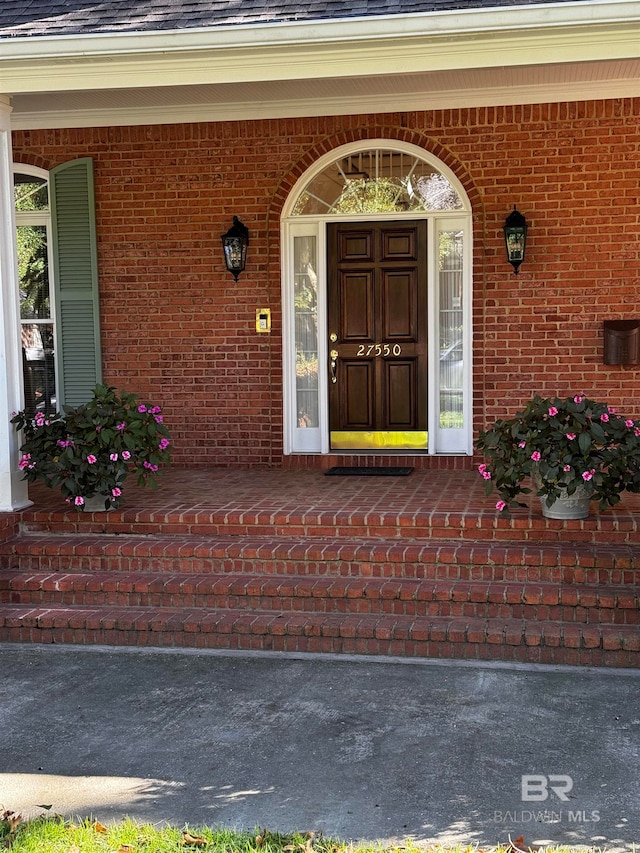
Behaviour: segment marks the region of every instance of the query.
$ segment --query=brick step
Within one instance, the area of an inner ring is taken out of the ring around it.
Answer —
[[[565,542],[555,544],[512,542],[430,540],[312,539],[255,536],[239,537],[234,536],[69,534],[33,532],[19,535],[0,544],[0,568],[17,568],[38,572],[98,571],[120,572],[145,571],[180,573],[220,573],[316,576],[428,578],[432,579],[637,585],[640,580],[640,545],[593,544]]]
[[[485,619],[356,614],[338,614],[237,610],[212,611],[194,608],[66,607],[0,604],[0,641],[277,650],[303,652],[340,652],[446,658],[485,659],[550,663],[570,663],[588,665],[637,666],[640,636],[636,626],[561,624],[543,621],[532,622],[516,619]]]
[[[0,574],[0,601],[21,604],[94,607],[101,606],[196,608],[207,610],[229,609],[266,611],[368,614],[388,614],[423,617],[436,616],[479,618],[503,618],[640,625],[640,597],[632,588],[605,586],[460,581],[398,578],[296,577],[224,574],[172,574],[149,572],[38,573],[2,570]]]
[[[36,509],[24,510],[19,517],[22,531],[85,534],[99,533],[156,535],[175,534],[202,536],[259,536],[312,538],[421,539],[490,541],[499,542],[517,541],[537,544],[566,542],[633,544],[639,540],[639,515],[628,511],[595,513],[587,519],[562,521],[547,519],[537,514],[502,516],[496,514],[494,507],[475,511],[433,509],[425,498],[424,507],[405,509],[302,509],[259,510],[255,509],[171,510],[123,508],[109,513],[54,511]],[[303,503],[297,495],[298,506]]]

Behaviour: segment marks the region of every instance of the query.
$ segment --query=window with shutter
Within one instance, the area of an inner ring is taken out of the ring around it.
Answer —
[[[95,385],[101,381],[101,368],[97,266],[92,159],[84,158],[63,164],[50,172],[25,165],[15,165],[14,173],[23,357],[26,411],[34,415],[37,410],[47,414],[68,405],[78,405],[88,400]]]
[[[83,158],[62,164],[50,172],[52,227],[52,239],[56,320],[56,346],[58,377],[58,392],[60,405],[80,405],[90,398],[92,389],[101,381],[101,362],[96,235],[93,175],[93,162],[91,158]]]

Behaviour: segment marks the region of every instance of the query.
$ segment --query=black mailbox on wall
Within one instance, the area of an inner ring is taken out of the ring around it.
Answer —
[[[617,364],[636,365],[640,364],[640,319],[636,320],[616,320],[604,321],[604,364]]]

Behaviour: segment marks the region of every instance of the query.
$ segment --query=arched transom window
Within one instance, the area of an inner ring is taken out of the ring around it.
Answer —
[[[377,148],[370,148],[349,153],[328,163],[321,172],[310,179],[295,201],[293,216],[398,213],[414,212],[461,211],[464,206],[457,190],[443,173],[414,153]]]

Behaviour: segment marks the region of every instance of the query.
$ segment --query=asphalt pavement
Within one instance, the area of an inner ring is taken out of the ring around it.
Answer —
[[[312,656],[0,644],[0,807],[33,816],[44,803],[60,814],[109,822],[128,815],[140,821],[184,826],[221,825],[247,829],[318,831],[345,839],[396,842],[409,837],[421,843],[476,843],[485,846],[524,836],[526,843],[584,845],[629,852],[640,842],[640,671],[470,663],[341,656]]]

